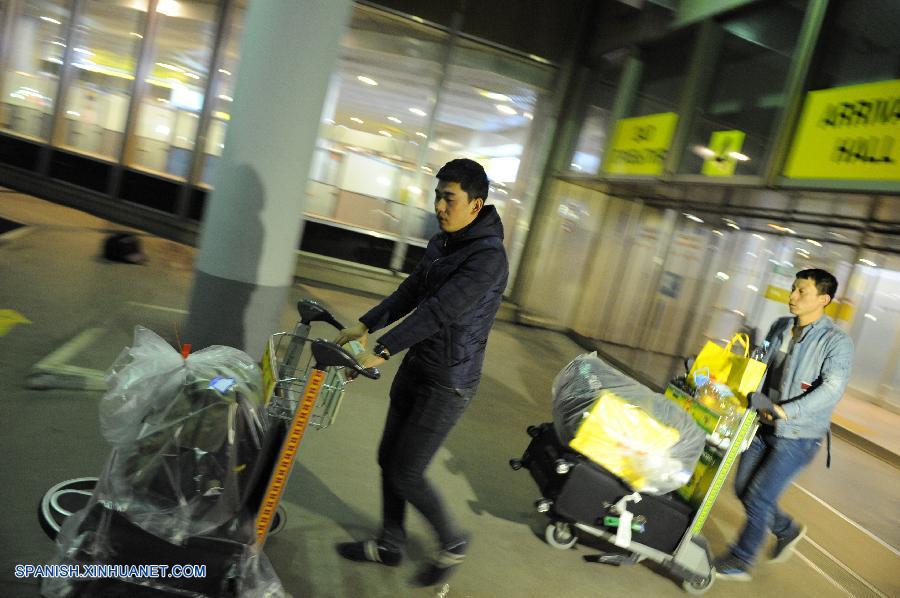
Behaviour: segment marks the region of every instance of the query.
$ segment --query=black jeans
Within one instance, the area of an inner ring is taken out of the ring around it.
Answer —
[[[380,541],[390,548],[402,548],[406,540],[404,522],[407,503],[413,505],[436,531],[441,546],[449,546],[464,538],[462,533],[448,512],[438,492],[425,477],[425,470],[450,431],[462,415],[475,393],[476,387],[465,389],[449,388],[423,379],[405,362],[399,370],[393,382],[390,393],[390,405],[377,459],[382,470],[383,524]]]

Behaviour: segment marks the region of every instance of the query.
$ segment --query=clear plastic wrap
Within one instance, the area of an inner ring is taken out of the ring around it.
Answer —
[[[599,427],[584,432],[599,432],[603,439],[588,456],[602,465],[604,460],[615,468],[629,473],[625,480],[636,490],[649,494],[661,494],[672,491],[688,481],[705,444],[705,433],[690,416],[677,405],[606,363],[594,353],[579,355],[558,373],[552,386],[554,427],[561,442],[569,446],[581,427],[591,417],[591,426]],[[601,397],[606,397],[603,404],[597,404]]]
[[[250,355],[231,347],[214,346],[183,357],[152,331],[136,326],[133,346],[123,350],[107,373],[108,390],[100,405],[101,432],[114,448],[86,508],[67,519],[58,537],[58,564],[99,565],[206,565],[204,579],[179,579],[139,576],[122,580],[55,579],[46,581],[43,591],[47,596],[105,595],[102,584],[124,582],[173,591],[175,595],[196,596],[230,595],[253,596],[283,596],[280,581],[263,553],[256,550],[254,524],[260,479],[268,477],[272,465],[266,462],[268,420],[265,409],[260,370]]]

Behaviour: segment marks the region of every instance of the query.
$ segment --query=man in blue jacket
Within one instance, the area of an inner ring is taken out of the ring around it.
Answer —
[[[442,230],[429,241],[423,259],[396,291],[360,318],[358,324],[342,331],[336,342],[342,344],[354,339],[365,342],[367,335],[409,316],[377,340],[376,346],[357,357],[363,367],[375,367],[408,348],[390,390],[390,405],[378,453],[378,462],[382,471],[382,529],[375,539],[337,545],[338,552],[345,558],[394,566],[400,563],[406,538],[404,523],[407,502],[419,510],[436,532],[440,548],[435,559],[417,575],[416,583],[429,586],[444,580],[464,558],[470,536],[452,519],[435,487],[423,475],[429,463],[474,396],[480,380],[486,345],[508,279],[508,264],[503,242],[503,227],[495,207],[485,204],[490,183],[481,165],[469,159],[455,159],[443,166],[437,174],[434,209]]]
[[[751,580],[748,570],[753,563],[769,529],[773,532],[777,541],[769,562],[786,561],[807,530],[778,508],[778,498],[798,473],[812,460],[830,429],[831,414],[844,392],[849,380],[853,356],[853,340],[825,314],[825,308],[833,299],[837,290],[837,280],[829,273],[820,269],[809,269],[798,272],[790,294],[789,307],[793,316],[777,319],[765,337],[768,342],[767,369],[761,392],[751,394],[751,403],[758,411],[762,425],[739,463],[735,482],[736,492],[745,508],[747,519],[738,539],[728,553],[716,559],[715,567],[719,577],[744,581]]]

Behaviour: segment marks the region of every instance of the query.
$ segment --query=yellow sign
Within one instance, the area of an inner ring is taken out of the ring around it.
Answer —
[[[883,180],[900,180],[900,80],[894,80],[809,92],[783,175],[792,178]]]
[[[0,337],[4,336],[14,327],[19,324],[31,324],[31,321],[20,313],[11,309],[0,309]]]
[[[670,112],[623,119],[617,122],[608,154],[604,164],[604,172],[614,174],[660,175],[663,171],[664,161],[672,140],[678,118],[677,113]]]
[[[734,174],[737,162],[747,158],[740,153],[745,136],[745,132],[738,130],[728,130],[726,131],[714,131],[711,136],[708,147],[711,152],[705,159],[702,169],[702,174],[709,176],[730,176]]]
[[[273,338],[269,337],[261,363],[261,370],[263,386],[263,396],[265,404],[269,402],[273,396],[277,382],[276,369],[277,369],[275,357],[276,353]]]

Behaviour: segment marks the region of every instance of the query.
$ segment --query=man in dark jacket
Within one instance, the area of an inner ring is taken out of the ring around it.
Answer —
[[[396,291],[359,319],[358,325],[345,329],[336,340],[340,345],[355,339],[365,343],[368,334],[410,315],[378,340],[376,346],[357,357],[364,367],[375,367],[408,348],[390,391],[390,405],[378,455],[382,476],[382,530],[376,539],[337,545],[338,551],[345,558],[394,566],[400,563],[406,538],[404,520],[407,502],[419,510],[436,532],[440,548],[436,558],[415,579],[421,586],[440,583],[463,559],[470,539],[448,512],[438,492],[425,477],[425,469],[474,396],[479,383],[488,336],[498,310],[508,278],[508,263],[503,243],[503,227],[494,205],[485,205],[490,183],[482,167],[470,159],[453,159],[436,174],[435,211],[442,230],[430,240],[423,259]]]

